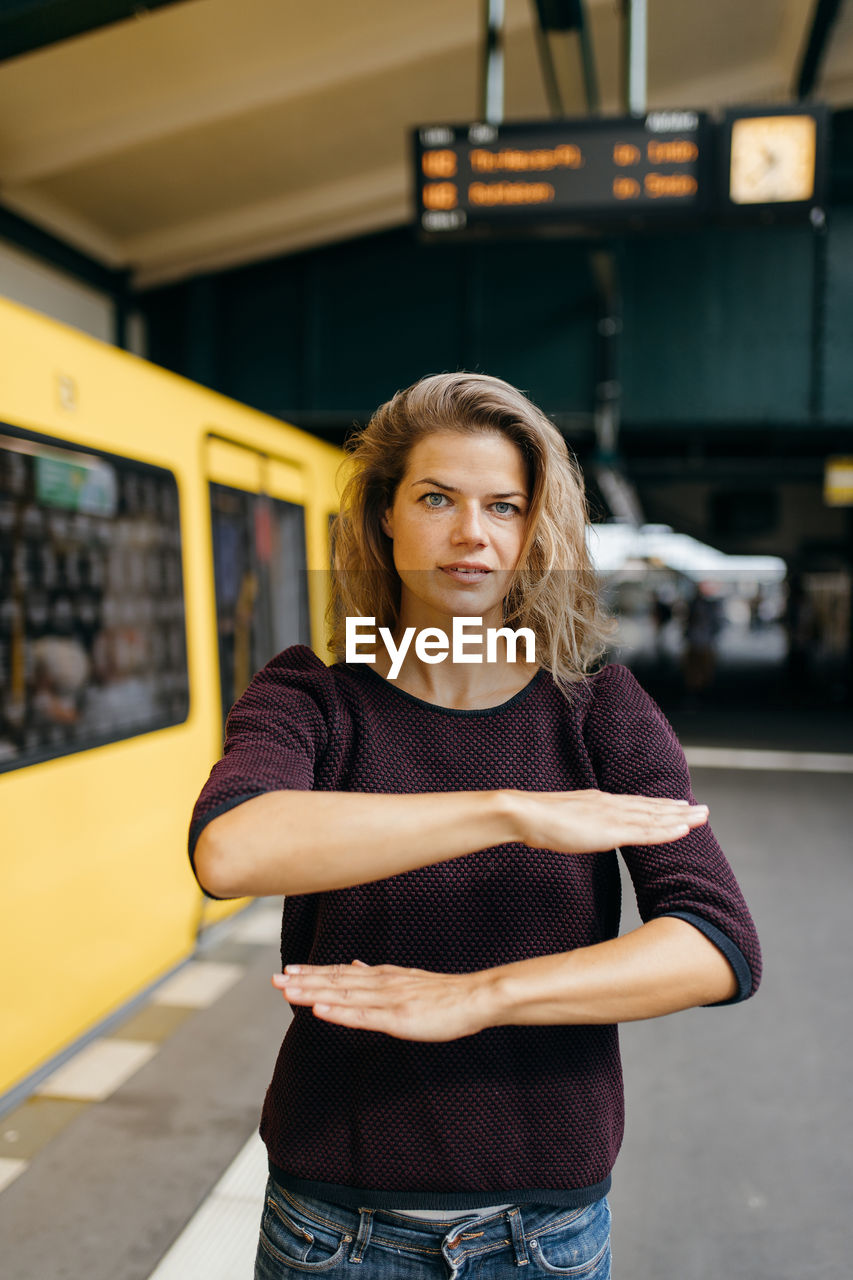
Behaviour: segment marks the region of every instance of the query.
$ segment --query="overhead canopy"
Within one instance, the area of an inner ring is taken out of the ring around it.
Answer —
[[[476,0],[194,0],[163,4],[121,21],[115,13],[133,6],[92,2],[87,9],[109,11],[110,21],[86,32],[53,43],[0,62],[0,202],[109,266],[129,268],[142,286],[406,223],[413,217],[406,134],[415,123],[474,120],[478,114],[482,4]],[[681,0],[658,0],[649,7],[649,106],[710,108],[740,102],[783,101],[791,96],[812,31],[814,0],[714,0],[713,4],[687,5]],[[547,117],[529,0],[506,0],[506,118]],[[615,0],[586,0],[604,111],[620,109],[620,20]],[[823,51],[815,91],[835,104],[853,103],[853,5],[844,0]],[[584,92],[575,34],[552,34],[567,112],[584,114]],[[68,6],[57,0],[16,0],[9,11],[41,7],[43,19]]]
[[[776,556],[728,554],[667,526],[655,524],[636,527],[624,522],[590,525],[588,533],[588,546],[595,570],[603,574],[612,574],[627,570],[636,570],[655,566],[668,569],[696,581],[711,579],[720,582],[742,582],[755,580],[767,583],[783,581],[787,572],[786,560]]]

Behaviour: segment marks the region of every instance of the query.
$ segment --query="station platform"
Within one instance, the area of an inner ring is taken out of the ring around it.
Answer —
[[[281,900],[264,899],[207,932],[194,958],[152,992],[149,999],[107,1034],[92,1041],[43,1082],[33,1095],[0,1120],[0,1226],[4,1276],[45,1280],[117,1280],[118,1276],[163,1280],[251,1276],[265,1179],[265,1153],[257,1133],[259,1110],[291,1012],[269,981],[279,967]]]
[[[737,873],[757,923],[766,959],[763,986],[754,1000],[729,1008],[697,1010],[621,1027],[628,1125],[612,1191],[614,1280],[848,1280],[850,1193],[853,1183],[853,1029],[849,1015],[849,975],[853,966],[853,856],[849,820],[853,755],[731,746],[716,742],[689,748],[696,795],[710,805],[712,824]],[[251,1280],[266,1172],[265,1153],[256,1132],[262,1100],[290,1011],[269,980],[278,967],[280,903],[267,898],[207,933],[193,958],[106,1034],[86,1046],[0,1120],[0,1232],[3,1280]],[[623,930],[638,924],[628,884]]]

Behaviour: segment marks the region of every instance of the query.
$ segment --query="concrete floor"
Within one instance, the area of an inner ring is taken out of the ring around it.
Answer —
[[[210,1007],[196,1010],[163,1041],[156,1056],[107,1100],[89,1105],[35,1155],[24,1173],[0,1194],[0,1270],[5,1280],[146,1280],[255,1129],[289,1011],[269,983],[279,963],[277,945],[241,946],[226,941],[209,954],[214,963],[241,963],[243,977]],[[260,1222],[260,1186],[255,1222]]]
[[[697,1010],[622,1028],[629,1124],[612,1191],[614,1280],[848,1280],[853,1239],[853,1075],[849,985],[853,958],[853,845],[850,834],[851,775],[701,770],[693,771],[696,794],[711,805],[712,823],[736,870],[757,922],[765,953],[765,978],[757,998],[737,1007]],[[174,1020],[155,1057],[105,1101],[74,1109],[0,1196],[0,1252],[4,1280],[147,1280],[253,1132],[287,1014],[268,981],[277,961],[277,948],[221,938],[208,959],[242,966],[239,980],[210,1006]],[[183,1265],[182,1280],[212,1280],[200,1258],[197,1266]],[[249,1262],[229,1273],[229,1280],[252,1280]],[[625,929],[637,922],[627,909]]]
[[[693,771],[695,794],[710,805],[712,824],[734,867],[755,918],[764,951],[765,977],[754,999],[730,1008],[700,1009],[621,1028],[628,1122],[625,1144],[616,1167],[612,1197],[615,1280],[706,1280],[713,1276],[751,1280],[837,1280],[851,1276],[853,1180],[853,1025],[849,978],[853,970],[853,853],[850,776]]]

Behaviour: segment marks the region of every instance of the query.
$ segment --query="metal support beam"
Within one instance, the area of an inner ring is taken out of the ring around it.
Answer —
[[[484,35],[481,104],[481,119],[487,123],[498,124],[502,122],[504,110],[504,53],[503,46],[504,0],[483,0],[485,31]]]
[[[148,11],[186,0],[3,0],[0,4],[0,61],[16,57],[121,21],[137,20]]]
[[[810,363],[809,396],[809,414],[813,421],[819,421],[823,418],[826,372],[827,301],[829,268],[828,263],[828,234],[825,215],[819,210],[820,217],[812,219],[813,235]]]
[[[557,117],[565,114],[556,73],[554,59],[549,36],[551,32],[577,32],[587,108],[590,112],[598,112],[600,108],[600,98],[593,46],[584,0],[531,0],[534,32],[541,69],[551,114]]]
[[[564,116],[565,112],[559,87],[552,50],[542,18],[541,6],[538,0],[532,0],[533,10],[533,26],[540,66],[550,113],[554,117]]]
[[[628,113],[634,115],[645,115],[647,103],[647,0],[622,0],[623,15],[624,67],[624,87],[625,107]]]
[[[621,402],[621,386],[619,380],[619,353],[622,324],[622,302],[618,264],[613,250],[601,248],[590,252],[589,263],[598,296],[598,352],[595,400],[595,427],[597,452],[601,461],[611,461],[617,456]]]
[[[593,469],[600,490],[613,516],[639,527],[643,522],[643,511],[635,486],[629,478],[619,448],[622,390],[619,374],[619,362],[622,327],[622,299],[619,266],[615,253],[607,248],[589,252],[589,264],[599,297],[599,311],[597,327],[598,368],[595,395],[595,451]]]
[[[843,0],[816,0],[807,42],[797,78],[796,95],[799,100],[808,96],[814,88],[819,76],[822,62],[828,47],[832,30],[839,13]]]
[[[579,6],[580,18],[578,29],[578,35],[587,107],[590,112],[597,114],[600,110],[600,96],[591,35],[583,1],[580,0]]]

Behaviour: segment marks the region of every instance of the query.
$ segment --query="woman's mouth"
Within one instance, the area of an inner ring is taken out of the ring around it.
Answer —
[[[470,565],[464,564],[452,564],[450,565],[440,566],[442,572],[460,582],[469,583],[476,583],[482,581],[490,574],[491,570],[484,566],[474,564]]]

